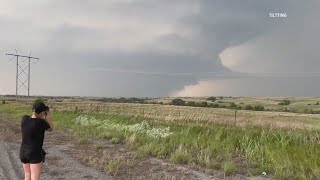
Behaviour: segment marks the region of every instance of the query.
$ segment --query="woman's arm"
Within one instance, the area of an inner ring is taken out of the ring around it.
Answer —
[[[51,111],[47,112],[46,120],[50,127],[50,128],[46,130],[52,132],[53,130],[53,126],[51,112],[49,112]]]

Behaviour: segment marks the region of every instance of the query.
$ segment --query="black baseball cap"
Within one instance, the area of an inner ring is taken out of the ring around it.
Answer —
[[[39,103],[35,103],[33,106],[32,111],[38,114],[40,114],[40,113],[48,110],[50,108],[43,103],[41,102]]]

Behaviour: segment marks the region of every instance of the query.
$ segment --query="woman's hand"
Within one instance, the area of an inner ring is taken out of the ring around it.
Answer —
[[[53,129],[52,116],[50,111],[49,111],[45,114],[47,114],[46,119],[50,126],[50,129],[49,127],[48,131],[52,131]]]
[[[51,119],[52,118],[51,113],[49,110],[47,113],[46,111],[46,118],[49,119],[50,118]]]

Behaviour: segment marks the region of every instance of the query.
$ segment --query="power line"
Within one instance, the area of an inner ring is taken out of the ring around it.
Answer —
[[[27,89],[28,95],[29,98],[30,96],[30,92],[31,68],[31,64],[30,66],[31,61],[34,61],[33,63],[35,63],[39,61],[39,58],[31,56],[31,51],[29,55],[30,56],[22,55],[18,54],[17,50],[15,50],[16,52],[15,54],[11,53],[6,53],[5,55],[13,58],[9,58],[11,62],[15,57],[16,61],[16,101],[18,98],[19,92],[18,94],[19,89],[23,88]],[[27,77],[27,79],[23,81],[23,78],[21,77]],[[23,64],[26,64],[24,67]],[[36,60],[38,61],[35,62],[35,59]],[[26,62],[27,60],[27,64]]]

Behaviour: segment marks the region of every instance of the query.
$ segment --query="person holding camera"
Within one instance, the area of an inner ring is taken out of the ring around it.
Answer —
[[[43,103],[34,103],[32,110],[32,116],[23,116],[21,123],[22,139],[19,156],[23,166],[25,176],[25,180],[39,180],[41,174],[43,163],[45,162],[45,158],[46,152],[42,148],[44,139],[45,131],[53,131],[53,127],[51,113],[48,106]]]

